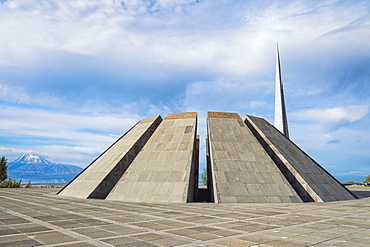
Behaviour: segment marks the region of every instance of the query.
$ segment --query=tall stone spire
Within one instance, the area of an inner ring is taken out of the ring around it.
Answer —
[[[284,95],[283,86],[281,78],[281,72],[280,61],[278,44],[277,43],[276,50],[276,78],[275,99],[275,113],[274,126],[283,134],[288,138],[289,138],[288,126],[287,119],[285,103]]]

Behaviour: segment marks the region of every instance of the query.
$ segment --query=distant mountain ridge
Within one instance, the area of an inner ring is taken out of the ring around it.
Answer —
[[[8,177],[12,179],[18,180],[22,179],[23,183],[30,180],[34,183],[36,182],[43,183],[65,183],[71,180],[81,172],[83,168],[73,165],[53,163],[45,159],[40,156],[32,154],[24,154],[13,161],[8,163],[8,170],[7,168]]]

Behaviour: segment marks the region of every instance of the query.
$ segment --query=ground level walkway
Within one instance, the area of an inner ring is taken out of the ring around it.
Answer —
[[[346,201],[322,203],[260,204],[221,204],[201,203],[179,204],[141,204],[94,200],[65,199],[55,195],[56,189],[33,188],[29,189],[0,189],[0,246],[144,246],[285,246],[370,246],[370,188],[358,187],[350,190],[356,190],[362,199]]]

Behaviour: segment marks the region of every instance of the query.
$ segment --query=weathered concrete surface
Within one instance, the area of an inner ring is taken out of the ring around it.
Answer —
[[[80,198],[105,198],[112,189],[148,140],[163,119],[159,116],[154,116],[140,121],[131,129],[103,153],[85,169],[73,180],[59,192],[59,195],[64,196],[68,196]]]
[[[268,202],[303,202],[282,174],[266,152],[244,123],[238,114],[234,113],[208,112],[207,120],[208,128],[209,153],[212,172],[212,183],[214,199],[215,203]]]
[[[178,113],[168,114],[136,158],[132,164],[122,177],[108,196],[106,200],[118,200],[128,202],[151,202],[160,203],[164,202],[183,203],[193,201],[196,196],[196,189],[198,182],[198,174],[196,173],[198,164],[198,153],[196,149],[196,127],[197,117],[195,112],[190,112],[186,113]]]
[[[101,200],[89,200],[56,196],[52,194],[57,189],[16,189],[0,188],[0,246],[81,246],[179,246],[183,247],[198,246],[213,246],[217,247],[232,246],[253,246],[298,247],[311,246],[316,247],[345,246],[368,247],[370,243],[370,231],[369,210],[370,198],[322,203],[262,203],[218,204],[210,203],[166,204],[130,203]],[[360,190],[370,190],[369,186]]]
[[[287,138],[273,126],[265,120],[260,118],[249,116],[245,116],[245,122],[255,135],[262,145],[297,192],[301,196],[302,200],[307,202],[310,201],[323,202],[355,199],[356,197],[343,186],[324,169],[292,142]]]

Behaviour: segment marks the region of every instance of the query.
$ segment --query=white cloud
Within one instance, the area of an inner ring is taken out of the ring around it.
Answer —
[[[0,123],[2,129],[6,129],[7,133],[18,133],[24,135],[35,135],[35,131],[39,135],[45,132],[45,137],[60,138],[69,138],[65,134],[60,132],[64,130],[77,130],[81,129],[81,133],[85,131],[94,131],[115,132],[127,129],[133,125],[139,120],[138,116],[130,117],[129,113],[127,118],[123,115],[103,114],[93,114],[89,115],[87,114],[79,116],[77,112],[72,114],[55,112],[37,109],[29,109],[10,107],[3,107],[0,111],[1,116]],[[49,132],[46,134],[45,130]]]
[[[59,142],[30,147],[41,154],[59,157],[58,148],[77,157],[79,153],[84,156],[101,148],[122,132],[143,117],[187,110],[198,111],[202,122],[207,111],[230,111],[257,115],[266,118],[272,115],[273,90],[275,71],[275,43],[279,41],[288,110],[293,109],[296,113],[288,114],[294,132],[316,149],[335,145],[350,153],[362,149],[363,141],[358,134],[367,135],[366,127],[355,131],[354,124],[367,119],[369,110],[368,98],[370,34],[369,23],[369,3],[365,1],[300,1],[278,2],[211,0],[194,1],[188,0],[174,1],[164,0],[152,1],[130,0],[119,1],[113,0],[68,0],[64,1],[48,0],[10,0],[0,4],[0,83],[1,111],[7,119],[0,119],[0,134],[8,139],[28,136],[31,141],[49,141],[53,138]],[[7,144],[3,147],[28,150],[27,146]],[[342,132],[345,130],[358,137],[359,142]],[[349,138],[352,146],[343,145]],[[68,139],[68,143],[63,143],[62,138]],[[199,128],[205,133],[205,126]]]
[[[364,122],[364,124],[358,126],[366,125],[368,120],[367,116],[369,112],[369,107],[365,105],[353,105],[346,107],[338,107],[319,109],[318,108],[292,113],[289,115],[292,138],[295,142],[305,150],[313,152],[325,152],[329,153],[336,152],[343,154],[359,156],[368,156],[366,139],[370,138],[369,134],[362,129],[357,130],[353,126],[355,122]],[[330,159],[330,154],[327,159]]]
[[[262,108],[266,105],[260,99],[273,89],[274,85],[274,81],[266,81],[258,80],[258,82],[253,78],[233,78],[233,80],[226,78],[214,79],[216,80],[194,82],[187,87],[184,103],[188,108],[197,109],[201,109],[205,111],[234,111],[236,112],[241,111],[244,115],[249,109],[247,108]]]
[[[351,171],[347,173],[343,173],[346,174],[360,174],[364,175],[368,174],[368,172],[360,171]]]
[[[354,106],[343,107],[339,107],[320,109],[311,109],[300,112],[294,113],[292,114],[296,120],[308,120],[318,122],[325,125],[327,127],[335,127],[342,124],[347,124],[355,122],[360,120],[367,116],[369,112],[369,106],[365,105],[352,105]]]
[[[91,100],[79,105],[51,95],[47,98],[43,93],[32,94],[20,87],[11,87],[5,84],[0,86],[0,97],[3,102],[0,112],[0,136],[6,139],[8,143],[1,143],[0,148],[1,154],[8,156],[10,161],[25,153],[35,153],[50,159],[54,162],[74,164],[84,167],[142,118],[161,114],[163,118],[171,110],[165,105],[154,105],[144,98],[135,102],[124,104],[118,104],[115,109],[97,100]],[[138,112],[144,114],[139,116]]]
[[[271,71],[273,62],[271,55],[276,41],[280,41],[282,47],[289,47],[289,53],[284,56],[288,59],[300,49],[308,57],[321,52],[320,46],[311,46],[321,34],[327,33],[339,26],[343,26],[355,20],[358,15],[364,14],[364,7],[360,4],[352,6],[349,12],[347,6],[334,5],[327,2],[321,3],[295,2],[283,5],[271,4],[267,8],[256,9],[255,3],[245,3],[231,4],[226,1],[215,2],[204,1],[194,5],[195,1],[154,1],[152,5],[144,1],[124,1],[126,8],[122,7],[119,1],[47,1],[43,0],[26,2],[14,0],[8,2],[1,7],[3,25],[0,24],[0,53],[4,63],[19,65],[26,61],[30,64],[49,51],[64,51],[92,56],[114,55],[126,61],[141,57],[140,64],[156,61],[174,65],[193,69],[201,67],[211,71],[217,71],[234,75],[257,74]],[[170,11],[179,6],[188,11],[179,13]],[[330,38],[320,43],[326,47],[333,42]],[[366,48],[365,38],[357,37],[357,42],[363,41]],[[147,11],[158,11],[157,15]],[[233,15],[226,10],[236,11]],[[222,26],[221,19],[225,20]]]
[[[252,101],[249,103],[249,107],[252,108],[262,108],[266,106],[268,104],[264,101]]]
[[[2,117],[0,120],[0,135],[10,141],[10,143],[1,145],[0,149],[4,155],[14,159],[24,153],[35,153],[43,156],[52,158],[54,162],[74,164],[81,166],[87,165],[86,162],[97,156],[116,140],[119,136],[123,134],[141,118],[134,117],[125,117],[122,115],[104,114],[98,115],[87,115],[79,116],[75,114],[61,113],[38,109],[29,109],[10,107],[5,107],[0,110]]]
[[[1,84],[0,82],[0,99],[3,101],[15,103],[20,104],[27,104],[46,105],[61,106],[64,102],[63,103],[56,97],[47,93],[48,92],[42,92],[31,96],[23,87],[11,86],[10,86],[6,84]]]

